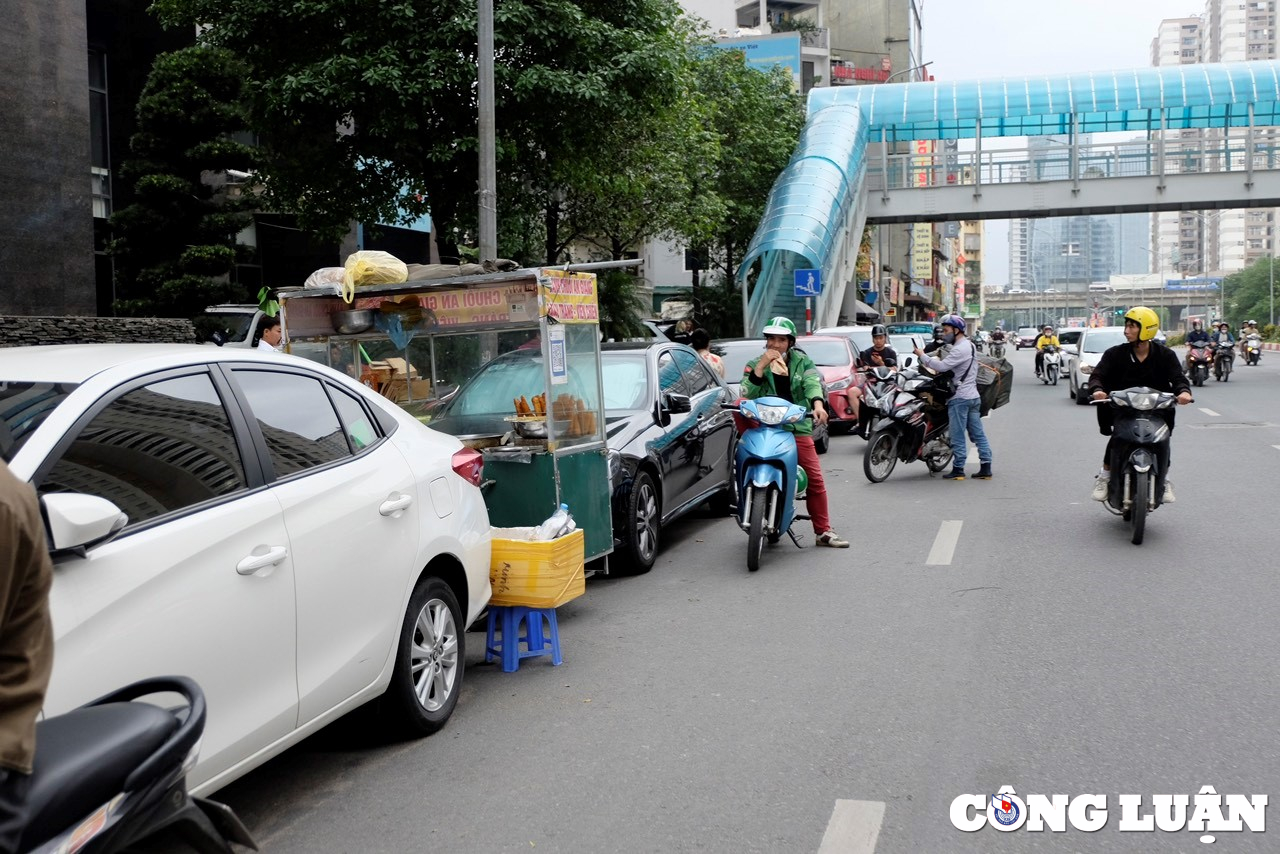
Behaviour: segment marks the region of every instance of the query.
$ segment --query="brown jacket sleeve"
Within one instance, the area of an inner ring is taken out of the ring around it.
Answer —
[[[30,774],[35,748],[35,723],[43,704],[52,666],[53,636],[48,599],[54,571],[46,548],[44,528],[34,492],[0,464],[0,767]]]

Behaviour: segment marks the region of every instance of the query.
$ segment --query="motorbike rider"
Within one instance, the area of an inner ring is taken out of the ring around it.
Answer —
[[[1211,342],[1215,348],[1225,348],[1229,358],[1233,358],[1234,354],[1233,349],[1235,340],[1230,331],[1229,324],[1225,321],[1218,323],[1218,329],[1211,337]]]
[[[887,328],[881,324],[877,324],[872,327],[872,346],[861,351],[858,357],[861,365],[868,368],[879,367],[898,367],[898,357],[895,350],[889,346]],[[864,393],[863,387],[852,386],[845,391],[851,412],[860,413],[860,402]],[[868,437],[868,425],[860,420],[854,433],[864,438]]]
[[[1040,378],[1043,368],[1043,347],[1048,346],[1061,347],[1060,342],[1051,325],[1046,324],[1042,328],[1040,335],[1037,338],[1035,344],[1036,353],[1035,362],[1035,375]]]
[[[931,341],[924,346],[923,352],[927,354],[931,354],[948,346],[944,336],[943,328],[940,324],[936,324],[933,330],[933,337]]]
[[[0,852],[16,851],[29,816],[27,806],[36,742],[36,730],[52,668],[54,649],[53,631],[48,599],[54,572],[47,549],[45,527],[35,492],[11,473],[6,464],[0,460]]]
[[[1242,357],[1247,357],[1247,344],[1249,336],[1257,336],[1261,339],[1261,333],[1257,326],[1256,321],[1252,320],[1248,320],[1241,332],[1239,341],[1241,350]]]
[[[1177,394],[1178,405],[1189,404],[1192,399],[1189,382],[1180,361],[1171,349],[1153,340],[1159,328],[1159,317],[1151,308],[1137,305],[1124,314],[1124,331],[1126,342],[1107,349],[1090,375],[1088,386],[1094,400],[1105,400],[1111,391],[1140,387]],[[1097,501],[1106,501],[1111,476],[1110,463],[1113,439],[1109,439],[1102,467],[1096,478],[1091,497]],[[1166,477],[1163,502],[1172,504],[1175,500],[1172,485]],[[1172,432],[1174,425],[1174,410],[1161,411]],[[1110,435],[1109,422],[1100,412],[1100,426],[1104,425],[1104,435]]]
[[[992,478],[992,453],[980,419],[980,399],[976,383],[978,368],[976,347],[966,339],[964,318],[951,313],[941,320],[946,343],[952,347],[945,358],[941,360],[928,356],[918,347],[915,352],[923,366],[936,372],[953,371],[954,390],[947,404],[953,460],[953,468],[943,479],[959,481],[965,479],[964,465],[967,459],[966,431],[979,450],[980,469],[974,478],[988,480]]]
[[[1203,327],[1202,321],[1196,318],[1192,322],[1192,330],[1187,334],[1186,343],[1189,349],[1186,365],[1188,372],[1191,366],[1190,361],[1190,349],[1200,346],[1207,346],[1210,342],[1210,335]]]
[[[813,361],[796,346],[796,326],[787,318],[779,316],[769,320],[762,331],[766,345],[764,353],[746,365],[740,388],[742,396],[747,399],[775,396],[812,409],[815,416],[783,428],[794,434],[800,465],[808,476],[807,505],[818,545],[835,548],[848,548],[850,544],[833,530],[829,519],[828,500],[820,463],[812,437],[814,421],[826,425],[828,416],[819,373]]]

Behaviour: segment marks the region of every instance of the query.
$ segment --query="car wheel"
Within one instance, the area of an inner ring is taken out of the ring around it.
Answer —
[[[377,714],[388,727],[410,736],[426,736],[442,728],[455,708],[462,685],[465,665],[465,634],[462,630],[462,613],[453,590],[441,579],[430,577],[421,580],[413,592],[403,619],[391,681],[378,704]]]
[[[620,562],[625,574],[641,574],[649,571],[655,562],[659,544],[661,522],[657,487],[652,477],[646,471],[639,471],[633,481],[627,508],[625,538],[627,549]]]

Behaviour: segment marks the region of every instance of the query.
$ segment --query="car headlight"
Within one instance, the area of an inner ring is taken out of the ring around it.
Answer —
[[[774,426],[782,423],[786,415],[788,407],[780,406],[773,406],[757,405],[756,410],[760,421],[764,424]]]
[[[852,383],[852,376],[844,379],[838,380],[832,383],[828,387],[828,391],[841,391],[847,389]]]

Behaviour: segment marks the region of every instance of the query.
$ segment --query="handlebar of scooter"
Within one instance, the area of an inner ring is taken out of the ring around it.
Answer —
[[[1094,405],[1106,403],[1110,403],[1110,395],[1101,399],[1097,399],[1091,398],[1088,402],[1090,405]],[[1196,402],[1194,398],[1190,399],[1192,400],[1187,401],[1188,404]]]

